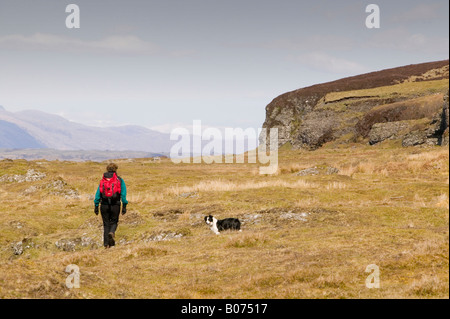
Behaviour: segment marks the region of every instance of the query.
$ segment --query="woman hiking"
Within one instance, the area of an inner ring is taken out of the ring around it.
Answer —
[[[125,183],[123,179],[117,175],[118,166],[114,163],[107,164],[108,165],[98,188],[94,199],[95,207],[94,211],[97,216],[99,212],[99,206],[101,203],[100,210],[103,222],[104,232],[104,247],[109,248],[115,245],[115,234],[118,224],[121,207],[121,201],[122,203],[122,215],[126,214],[126,209],[128,202],[126,198],[127,192]]]

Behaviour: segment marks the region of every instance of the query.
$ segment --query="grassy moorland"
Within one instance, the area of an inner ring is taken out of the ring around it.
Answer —
[[[325,147],[314,152],[286,150],[280,150],[278,174],[271,176],[259,176],[257,164],[173,164],[168,158],[156,163],[148,159],[118,160],[120,175],[127,181],[130,202],[127,214],[121,217],[114,248],[104,250],[101,241],[102,226],[100,217],[94,215],[92,198],[106,163],[87,162],[0,160],[0,298],[449,298],[449,149],[440,147],[422,148],[400,148],[388,143],[372,147],[356,145]],[[226,232],[219,236],[214,235],[204,223],[203,218],[208,213],[220,218],[237,217],[243,222],[242,232]],[[369,289],[364,285],[368,274],[364,271],[370,263],[380,267],[380,289]],[[68,289],[65,284],[68,274],[65,270],[72,263],[80,268],[80,289]],[[32,168],[36,177],[27,181],[16,177],[25,176]],[[314,168],[313,175],[304,174],[303,169]]]

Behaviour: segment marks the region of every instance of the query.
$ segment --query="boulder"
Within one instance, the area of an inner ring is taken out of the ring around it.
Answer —
[[[397,122],[377,123],[373,125],[368,135],[369,139],[369,144],[372,145],[376,144],[388,139],[394,139],[398,138],[401,132],[408,129],[410,125],[407,121],[399,121]]]

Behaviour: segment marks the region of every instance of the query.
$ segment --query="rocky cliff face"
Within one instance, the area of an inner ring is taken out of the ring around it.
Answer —
[[[405,146],[427,143],[439,144],[448,143],[448,91],[449,61],[442,61],[408,66],[366,74],[308,87],[284,94],[274,99],[266,108],[266,118],[263,128],[278,128],[279,146],[290,144],[295,148],[316,149],[329,142],[345,143],[359,141],[372,144],[376,144],[387,139],[403,139]],[[446,94],[447,111],[442,107],[444,94]],[[445,134],[445,124],[447,129]]]
[[[448,91],[444,98],[443,108],[435,114],[435,115],[425,128],[420,130],[412,130],[403,137],[402,144],[404,147],[420,145],[424,144],[431,145],[449,146],[449,93]]]
[[[449,93],[448,91],[444,101],[443,113],[443,118],[445,118],[446,124],[445,126],[444,124],[445,129],[442,136],[442,145],[447,145],[447,147],[450,143],[449,138],[449,123],[450,125],[449,118],[449,112],[450,114],[449,107]]]

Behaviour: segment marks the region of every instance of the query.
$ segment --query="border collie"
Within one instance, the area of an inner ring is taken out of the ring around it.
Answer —
[[[240,228],[241,224],[239,220],[235,218],[229,218],[221,220],[217,220],[216,218],[211,215],[207,216],[206,215],[204,219],[206,223],[206,224],[210,226],[211,230],[217,235],[219,235],[221,231],[230,229],[231,230],[237,230],[241,231]]]

